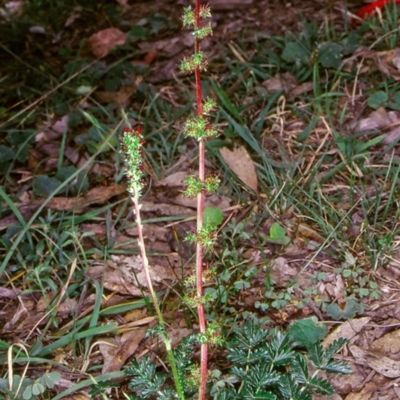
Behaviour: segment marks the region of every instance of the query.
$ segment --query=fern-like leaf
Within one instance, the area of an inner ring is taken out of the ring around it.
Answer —
[[[318,369],[322,369],[325,365],[325,356],[323,348],[321,344],[321,343],[318,342],[313,345],[308,347],[308,358],[313,365]]]
[[[270,334],[269,330],[261,329],[258,322],[250,321],[246,321],[241,328],[235,324],[234,329],[234,338],[229,344],[230,347],[237,347],[235,348],[246,350],[254,348],[265,342]]]
[[[265,400],[276,400],[277,396],[271,392],[260,390],[256,392],[254,392],[250,390],[245,390],[240,393],[240,399],[244,399]]]
[[[352,371],[349,365],[346,363],[342,361],[333,360],[329,362],[322,368],[321,369],[329,373],[333,373],[350,374]]]
[[[265,364],[258,364],[251,369],[251,374],[247,373],[245,380],[247,385],[251,386],[256,390],[278,383],[280,379],[280,375],[276,371],[270,372],[270,368]]]
[[[325,351],[325,357],[328,362],[347,342],[347,340],[343,338],[339,338],[339,339],[332,342]]]
[[[263,348],[253,349],[252,351],[234,348],[232,349],[227,357],[233,364],[240,365],[254,364],[260,362],[271,364],[271,358],[267,351]]]
[[[129,385],[130,389],[134,392],[141,395],[143,399],[149,398],[156,394],[160,394],[162,392],[162,388],[166,380],[166,376],[162,374],[156,372],[156,367],[154,363],[152,363],[148,357],[146,357],[140,360],[134,360],[129,367],[125,368],[125,374],[130,376],[131,378]]]
[[[286,374],[282,378],[279,382],[279,389],[281,393],[282,398],[286,399],[297,400],[312,400],[312,398],[308,392],[304,391],[300,391],[298,384],[294,381],[290,375]]]
[[[307,383],[307,389],[312,393],[316,393],[325,396],[331,396],[334,392],[334,390],[330,383],[325,379],[321,377],[312,377]]]
[[[280,331],[276,331],[276,333],[271,341],[271,348],[275,353],[279,353],[283,350],[287,350],[289,346],[290,338],[289,334],[284,334]]]
[[[290,372],[292,379],[302,384],[306,383],[308,379],[309,376],[307,363],[303,355],[299,354],[298,353],[291,363]]]

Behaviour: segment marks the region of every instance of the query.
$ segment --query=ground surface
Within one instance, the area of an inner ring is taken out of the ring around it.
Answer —
[[[136,245],[137,231],[124,184],[121,159],[111,129],[128,121],[145,126],[147,190],[142,202],[146,239],[157,288],[162,295],[165,312],[175,342],[197,328],[191,313],[181,304],[182,278],[191,274],[193,249],[183,240],[187,231],[195,231],[195,201],[181,196],[184,176],[197,168],[196,143],[181,137],[182,118],[191,110],[192,82],[176,68],[183,56],[191,53],[193,41],[189,32],[180,28],[180,11],[189,1],[120,2],[118,12],[124,16],[117,32],[106,31],[101,37],[90,36],[115,25],[108,10],[102,8],[91,26],[82,23],[85,10],[74,8],[60,27],[30,30],[24,40],[7,41],[1,49],[7,62],[1,64],[3,79],[0,127],[5,134],[22,139],[4,139],[2,144],[17,149],[34,134],[25,157],[8,158],[7,149],[0,149],[5,158],[0,227],[3,231],[0,300],[1,337],[5,348],[12,343],[24,343],[39,360],[51,359],[63,374],[56,391],[60,392],[93,373],[118,373],[129,357],[157,353],[157,344],[143,335],[156,322],[142,299],[144,280]],[[316,75],[313,65],[291,65],[289,56],[277,66],[269,48],[281,55],[287,47],[278,48],[287,32],[301,38],[305,21],[314,21],[321,44],[329,41],[324,32],[327,23],[337,37],[351,30],[346,12],[355,12],[362,2],[302,1],[212,0],[214,36],[204,42],[204,49],[210,56],[210,74],[222,91],[205,78],[204,91],[215,97],[237,124],[219,112],[217,121],[221,136],[208,144],[208,170],[222,177],[220,194],[209,197],[207,205],[223,209],[224,225],[211,260],[221,274],[208,288],[215,301],[209,311],[227,325],[237,317],[251,312],[284,329],[297,318],[314,316],[329,327],[328,341],[337,335],[350,341],[341,357],[351,363],[354,374],[332,381],[341,398],[374,398],[398,398],[400,373],[400,322],[398,240],[398,131],[399,119],[396,48],[382,40],[382,48],[360,47],[344,56],[347,67],[338,74],[329,69]],[[149,39],[137,35],[128,47],[106,54],[121,38],[128,23],[134,25],[145,18],[140,26],[153,31]],[[54,175],[61,165],[77,167],[89,177],[87,183],[79,174],[67,193],[56,192],[62,181],[77,170],[64,170],[64,178]],[[119,77],[103,71],[122,64],[123,57],[136,67]],[[370,95],[375,89],[388,90],[389,98],[375,107]],[[70,61],[76,53],[77,59],[102,60],[93,71],[87,64]],[[360,35],[370,45],[376,38],[366,27]],[[81,337],[57,342],[75,329]],[[302,43],[315,44],[311,29]],[[36,76],[42,75],[43,82],[32,81],[26,69]],[[39,176],[58,177],[57,181],[35,180]],[[36,374],[44,373],[41,363],[31,369]],[[80,38],[89,38],[77,54]],[[217,358],[211,364],[223,370]],[[76,110],[85,112],[85,119],[77,115]],[[103,144],[107,151],[95,153]],[[88,77],[81,67],[91,70]],[[93,81],[95,73],[103,78]],[[150,19],[156,13],[164,17]]]

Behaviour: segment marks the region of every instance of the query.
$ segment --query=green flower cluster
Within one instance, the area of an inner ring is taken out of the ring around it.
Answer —
[[[143,186],[143,182],[142,180],[144,172],[144,168],[142,162],[142,148],[145,141],[142,135],[142,131],[140,127],[134,129],[130,128],[125,128],[122,143],[122,150],[125,157],[126,169],[125,173],[128,179],[128,190],[133,196],[138,197],[140,196]]]

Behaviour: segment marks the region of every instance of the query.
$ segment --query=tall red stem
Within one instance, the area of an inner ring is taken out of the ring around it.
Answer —
[[[206,321],[203,300],[203,245],[197,241],[196,252],[196,281],[197,297],[200,301],[198,307],[199,324],[201,334],[206,334]],[[205,400],[206,396],[206,391],[208,367],[208,347],[207,343],[201,343],[200,372],[199,400]],[[203,110],[201,78],[201,72],[199,66],[195,70],[197,112],[199,117],[203,117]],[[203,225],[203,217],[205,197],[204,190],[198,194],[197,201],[197,230],[199,233]],[[199,178],[202,183],[205,179],[205,143],[203,139],[199,143]],[[201,0],[196,0],[195,17],[196,28],[199,29],[201,26],[200,12]],[[197,37],[195,40],[195,53],[200,52],[200,41]]]

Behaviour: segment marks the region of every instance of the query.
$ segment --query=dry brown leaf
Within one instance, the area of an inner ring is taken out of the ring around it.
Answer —
[[[369,400],[374,394],[377,390],[376,384],[372,382],[368,382],[363,389],[359,392],[355,393],[351,393],[350,392],[348,396],[346,396],[346,400]]]
[[[314,88],[314,82],[305,82],[301,84],[292,89],[289,94],[291,98],[295,96],[299,96],[302,94],[312,91]],[[323,78],[320,82],[324,82]]]
[[[134,309],[127,312],[123,315],[123,318],[127,323],[132,322],[138,321],[143,319],[147,314],[147,310],[143,308],[139,309]]]
[[[116,267],[110,267],[108,264],[105,269],[103,265],[96,265],[92,266],[87,270],[85,275],[90,278],[96,280],[102,280],[103,274],[105,274],[104,279],[104,287],[108,290],[122,294],[127,294],[138,297],[142,296],[142,292],[137,286],[137,284],[134,278],[134,275],[132,270],[123,265]]]
[[[374,111],[366,118],[360,120],[357,125],[358,130],[361,131],[380,129],[384,128],[393,122],[385,108],[381,107]]]
[[[161,226],[158,226],[154,224],[147,224],[143,226],[143,234],[145,239],[148,239],[153,243],[157,241],[161,241],[166,242],[167,240],[168,229],[165,228]],[[126,231],[129,235],[137,237],[138,235],[138,228],[139,227],[135,226],[131,228],[126,228]]]
[[[125,42],[128,35],[120,30],[116,28],[108,28],[103,30],[96,33],[89,37],[88,41],[88,45],[91,51],[95,57],[100,58],[105,57],[109,52],[111,50],[118,45],[123,45]]]
[[[109,200],[112,197],[126,192],[126,185],[121,184],[104,187],[97,187],[89,190],[85,196],[75,198],[61,197],[55,197],[47,203],[46,207],[62,211],[71,210],[73,209],[75,213],[80,213],[84,212],[84,208],[94,203],[98,204],[102,204]],[[31,204],[35,205],[39,205],[43,203],[46,199],[38,199]]]
[[[22,290],[16,289],[9,289],[4,287],[0,287],[0,298],[16,299],[21,291]]]
[[[254,164],[248,152],[243,146],[239,146],[232,151],[226,148],[221,148],[219,151],[224,160],[231,169],[238,177],[241,180],[249,187],[256,192],[258,191],[258,180]]]
[[[164,179],[157,181],[154,182],[154,186],[157,187],[181,187],[185,185],[184,181],[188,174],[184,171],[180,171],[167,176]]]
[[[162,216],[183,215],[196,215],[192,209],[185,207],[164,203],[158,203],[147,201],[143,201],[141,211],[144,212],[159,212]]]
[[[324,339],[323,343],[323,347],[326,348],[332,343],[340,338],[343,338],[349,340],[358,334],[366,324],[370,321],[371,317],[362,317],[364,318],[353,319],[345,322],[335,329]]]
[[[283,91],[284,93],[288,93],[295,89],[299,85],[296,79],[291,73],[287,72],[282,74],[278,73],[269,79],[263,82],[262,84],[269,93],[273,93]]]
[[[99,345],[100,350],[103,356],[104,363],[102,373],[119,371],[125,363],[127,359],[133,355],[136,351],[148,328],[139,328],[125,333],[120,338],[106,339],[109,344],[104,343],[104,342]]]
[[[238,7],[248,7],[254,4],[255,0],[209,0],[208,2],[212,9],[217,10],[233,10],[237,8]]]
[[[146,317],[140,320],[138,320],[125,324],[124,328],[125,330],[129,329],[130,330],[131,328],[145,325],[149,325],[151,323],[155,321],[155,322],[157,321],[157,317],[153,316],[148,316],[150,317]]]
[[[161,39],[157,41],[147,42],[143,42],[138,45],[140,49],[148,53],[156,51],[161,53],[164,56],[170,58],[180,54],[184,49],[186,47],[192,46],[194,42],[194,37],[189,32],[185,32],[179,37],[165,39]]]
[[[214,194],[209,196],[205,199],[205,207],[217,207],[223,210],[229,207],[231,203],[231,199],[221,195]],[[197,197],[187,197],[180,194],[170,199],[171,203],[188,207],[196,209],[197,207]]]
[[[382,375],[389,378],[396,378],[400,377],[400,361],[395,361],[388,357],[376,355],[368,351],[365,351],[356,345],[352,345],[348,347],[350,351],[357,362],[361,362]]]
[[[108,92],[98,91],[94,92],[93,97],[101,103],[115,103],[121,106],[125,105],[132,95],[136,92],[137,88],[137,84],[133,84],[122,87],[119,91],[115,92]]]
[[[301,242],[310,241],[310,240],[314,241],[318,243],[323,243],[325,239],[308,224],[303,222],[301,222],[297,225],[296,230],[296,238]]]
[[[138,286],[146,288],[147,284],[142,261],[140,256],[117,256],[113,255],[111,260],[107,260],[106,266],[98,263],[90,267],[86,272],[86,276],[96,280],[101,280],[104,273],[104,287],[108,290],[122,294],[127,294],[135,296],[142,296],[143,292]],[[171,280],[172,278],[170,270],[163,266],[155,263],[150,266],[150,274],[153,284],[167,280]]]
[[[363,60],[366,59],[371,60],[376,68],[383,74],[388,77],[394,78],[396,80],[400,80],[400,72],[398,68],[399,59],[399,55],[400,49],[396,49],[388,51],[378,52],[365,47],[360,47],[355,51],[353,56],[349,57],[345,62],[351,67],[352,62],[356,59],[359,58],[364,61],[364,66],[361,70],[361,73],[366,73],[370,71],[371,67]]]
[[[380,338],[375,340],[371,345],[368,350],[369,350],[377,354],[377,355],[388,356],[392,359],[398,361],[400,360],[400,330],[395,330],[397,331],[390,332]]]
[[[360,373],[356,363],[350,361],[349,363],[348,363],[352,371],[352,373],[348,375],[337,374],[335,375],[331,375],[329,380],[336,391],[342,395],[347,394],[352,392],[356,392],[361,391],[365,384],[365,376]],[[322,398],[326,400],[328,398],[324,397]]]
[[[192,329],[180,328],[182,329],[171,329],[168,333],[168,337],[170,338],[172,347],[174,347],[181,343],[182,339],[194,333],[194,330]]]
[[[288,282],[297,274],[297,270],[289,265],[287,261],[284,257],[278,257],[272,261],[268,266],[271,270],[270,276],[274,280],[277,287],[285,287]]]
[[[400,138],[400,127],[397,127],[389,132],[382,142],[384,144],[391,144],[395,142],[398,142]]]
[[[384,62],[390,65],[392,65],[396,67],[396,69],[400,71],[400,48],[396,48],[388,51],[378,52],[380,59],[384,60]]]

